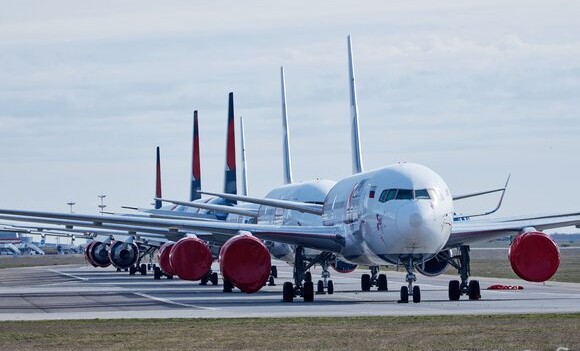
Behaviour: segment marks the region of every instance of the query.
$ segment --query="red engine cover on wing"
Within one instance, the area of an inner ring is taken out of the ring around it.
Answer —
[[[269,277],[271,270],[271,260],[269,252],[265,245],[257,238],[248,234],[240,234],[230,239],[221,247],[219,256],[220,268],[223,277],[243,292],[250,293],[258,292],[266,283]]]
[[[159,248],[158,259],[160,267],[163,272],[168,275],[175,275],[176,273],[172,267],[170,261],[170,252],[172,248],[175,243],[171,241],[165,243]]]
[[[546,234],[539,232],[527,232],[516,237],[511,244],[508,255],[511,266],[514,272],[521,278],[527,281],[538,282],[542,282],[548,280],[555,274],[559,267],[560,261],[560,253],[557,244]]]
[[[196,238],[183,238],[176,242],[171,248],[169,256],[169,261],[172,269],[182,280],[199,280],[210,271],[212,262],[213,261],[211,251],[208,245],[203,240]]]

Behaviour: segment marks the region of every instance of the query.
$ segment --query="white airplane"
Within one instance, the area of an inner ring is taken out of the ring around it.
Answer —
[[[511,235],[516,236],[510,250],[510,262],[516,274],[523,279],[531,281],[543,281],[551,278],[558,268],[559,252],[556,245],[542,230],[580,224],[580,213],[573,213],[536,217],[523,217],[510,219],[454,221],[454,206],[451,191],[443,179],[431,169],[415,163],[399,163],[363,173],[361,164],[361,172],[338,181],[330,190],[321,203],[288,200],[251,198],[238,195],[218,194],[226,199],[251,202],[263,205],[256,224],[242,223],[206,222],[188,220],[153,218],[136,218],[105,215],[101,216],[2,209],[0,213],[39,222],[56,219],[84,222],[88,226],[112,224],[147,226],[160,228],[209,232],[231,237],[220,250],[220,265],[223,271],[231,268],[228,279],[234,283],[257,286],[265,282],[263,277],[270,265],[268,249],[257,238],[295,245],[294,283],[284,282],[283,301],[291,302],[298,293],[307,301],[313,301],[314,291],[312,282],[303,280],[307,267],[304,257],[304,248],[316,249],[329,254],[339,255],[353,264],[377,265],[394,264],[404,267],[407,271],[406,284],[401,289],[401,301],[406,303],[411,295],[414,302],[421,302],[421,291],[416,282],[415,271],[428,275],[441,274],[450,265],[458,269],[462,280],[452,280],[449,285],[449,300],[458,300],[463,293],[475,300],[480,298],[479,282],[469,279],[469,244]],[[320,216],[323,225],[280,225],[276,208],[281,209],[280,217],[290,210]],[[353,122],[357,119],[356,108],[352,108]]]

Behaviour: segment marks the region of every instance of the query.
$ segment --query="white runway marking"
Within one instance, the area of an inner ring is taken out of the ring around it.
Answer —
[[[156,297],[143,293],[139,292],[135,292],[134,294],[145,298],[157,301],[164,303],[180,306],[190,308],[194,308],[206,310],[211,310],[213,311],[218,310],[217,308],[205,307],[194,305],[181,303],[168,299]]]

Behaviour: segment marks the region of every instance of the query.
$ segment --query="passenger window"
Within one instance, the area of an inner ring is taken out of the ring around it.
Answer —
[[[415,190],[415,198],[418,199],[430,199],[430,196],[427,190],[428,189],[418,189],[420,190]]]
[[[399,189],[396,196],[396,199],[401,200],[406,200],[413,199],[413,190],[403,189]]]

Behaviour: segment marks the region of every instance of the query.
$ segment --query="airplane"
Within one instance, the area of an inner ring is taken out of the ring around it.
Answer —
[[[427,275],[439,275],[449,266],[456,267],[461,279],[450,281],[448,290],[449,300],[458,300],[461,295],[468,295],[471,300],[480,299],[481,293],[478,281],[470,279],[469,244],[514,235],[509,257],[510,263],[519,277],[529,281],[546,281],[558,270],[559,248],[543,230],[580,224],[580,212],[546,216],[523,216],[518,218],[454,221],[454,209],[453,196],[445,181],[435,172],[427,167],[416,163],[398,163],[370,171],[362,171],[338,181],[330,190],[321,203],[273,199],[250,198],[239,195],[218,194],[225,199],[250,202],[265,205],[264,212],[273,207],[284,210],[281,215],[291,210],[320,216],[323,225],[282,225],[277,223],[276,210],[270,212],[275,216],[258,216],[258,223],[234,223],[155,218],[136,218],[106,215],[102,216],[2,209],[0,213],[35,221],[58,219],[82,222],[89,226],[108,224],[138,225],[157,228],[189,230],[215,233],[230,237],[220,252],[220,264],[223,276],[225,268],[232,268],[228,279],[245,287],[246,292],[253,292],[251,286],[263,285],[263,276],[270,267],[268,250],[258,238],[295,245],[294,281],[283,284],[283,301],[290,302],[299,294],[307,303],[314,300],[313,282],[304,280],[307,264],[304,258],[304,248],[311,248],[342,257],[352,264],[376,265],[395,264],[407,270],[406,283],[400,290],[400,302],[408,302],[410,296],[415,303],[422,301],[420,287],[416,283],[415,271]],[[356,109],[351,109],[352,122]],[[244,263],[245,270],[236,269]]]

